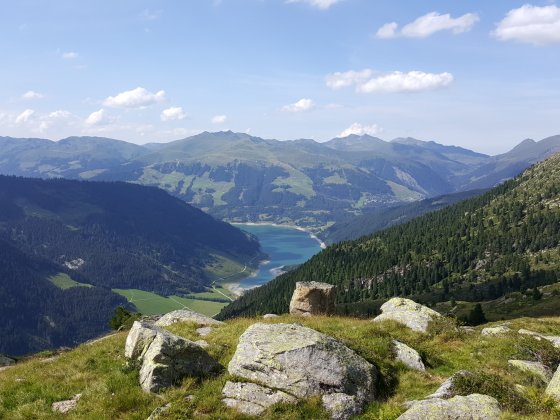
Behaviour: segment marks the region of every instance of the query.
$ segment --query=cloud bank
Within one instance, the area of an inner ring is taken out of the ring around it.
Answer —
[[[437,32],[444,31],[450,31],[456,34],[467,32],[479,21],[479,15],[472,13],[468,13],[454,19],[450,14],[440,14],[437,12],[432,12],[418,18],[412,22],[406,25],[399,31],[399,25],[395,22],[387,23],[377,30],[376,37],[380,39],[389,39],[398,37],[417,38],[425,38]]]

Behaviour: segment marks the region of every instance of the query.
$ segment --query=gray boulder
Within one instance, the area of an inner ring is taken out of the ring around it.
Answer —
[[[218,371],[220,366],[200,345],[149,324],[136,321],[133,325],[126,342],[125,357],[141,362],[139,378],[142,389],[147,392],[157,392],[172,385],[181,378],[188,376],[203,376]]]
[[[225,397],[222,401],[228,406],[236,409],[241,413],[254,416],[259,415],[272,405],[278,403],[293,403],[297,402],[296,398],[281,391],[275,390],[251,383],[244,383],[227,381],[221,393]]]
[[[295,324],[268,324],[258,323],[249,327],[242,335],[235,353],[228,367],[229,374],[251,381],[258,382],[276,390],[280,390],[298,398],[303,398],[333,394],[344,394],[351,397],[355,402],[355,406],[361,410],[364,404],[374,400],[376,393],[375,385],[377,376],[376,368],[353,351],[334,339],[312,329]],[[339,401],[343,401],[343,395],[336,397]],[[334,404],[333,400],[326,399]]]
[[[11,358],[1,355],[0,356],[0,367],[2,367],[11,366],[15,364],[15,360],[11,359]]]
[[[216,325],[223,324],[222,322],[201,314],[195,312],[190,310],[184,309],[173,311],[164,315],[158,320],[155,323],[155,325],[161,327],[165,327],[173,324],[179,322],[193,322],[201,326]]]
[[[545,391],[545,393],[553,398],[559,402],[560,402],[560,366],[559,366],[556,371],[548,385]]]
[[[425,398],[425,399],[442,398],[449,398],[453,396],[453,384],[456,379],[460,377],[471,376],[474,374],[471,371],[461,370],[455,373],[440,385],[440,386],[436,391]]]
[[[512,331],[510,327],[506,325],[497,325],[499,326],[485,328],[481,331],[481,335],[486,336],[497,336],[504,335]]]
[[[552,377],[552,372],[543,364],[539,362],[511,359],[513,360],[508,360],[508,364],[524,372],[529,373],[538,377],[544,382],[548,384]]]
[[[336,289],[334,285],[312,281],[313,282],[297,282],[296,287],[291,298],[289,310],[291,315],[318,315],[333,314],[335,309]]]
[[[392,298],[383,304],[381,307],[382,314],[381,314],[372,320],[376,322],[387,320],[393,320],[405,325],[414,331],[425,333],[430,322],[435,319],[441,317],[439,313],[423,305],[417,303],[409,299],[401,298]]]
[[[393,350],[395,355],[395,359],[401,362],[408,367],[415,370],[421,371],[425,371],[425,366],[423,362],[421,357],[417,351],[405,344],[396,340],[393,340]]]
[[[351,396],[343,393],[326,394],[322,396],[322,401],[323,405],[333,420],[345,420],[360,414],[362,410],[362,404],[357,400],[355,396]]]
[[[535,339],[539,340],[544,339],[550,342],[556,348],[560,348],[560,336],[547,335],[528,330],[524,329],[520,329],[517,333],[524,335],[529,335],[534,337]]]
[[[498,401],[490,396],[478,394],[473,394],[466,396],[457,396],[447,400],[439,398],[435,398],[416,402],[414,405],[398,418],[398,420],[418,420],[420,419],[431,420],[497,420],[501,417],[501,412]]]
[[[72,398],[68,400],[61,401],[52,403],[51,408],[53,412],[57,413],[66,414],[76,408],[79,400],[81,399],[82,394],[77,394]]]

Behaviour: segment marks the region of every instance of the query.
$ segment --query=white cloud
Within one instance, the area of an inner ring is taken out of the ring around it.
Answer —
[[[374,135],[378,134],[383,131],[377,124],[369,125],[370,126],[363,125],[359,123],[354,123],[341,132],[337,137],[341,138],[346,137],[350,135]]]
[[[79,54],[75,52],[71,51],[69,52],[62,53],[62,58],[65,59],[70,60],[75,59],[79,57]]]
[[[122,108],[140,108],[163,102],[165,99],[165,92],[161,90],[155,93],[150,92],[142,87],[137,87],[137,88],[117,94],[116,96],[111,96],[105,99],[103,103],[104,106]]]
[[[34,115],[35,111],[31,109],[26,109],[16,117],[15,122],[17,124],[23,124],[25,123]]]
[[[104,109],[100,109],[97,111],[93,112],[86,118],[85,122],[86,126],[96,126],[105,124],[109,122],[106,113]]]
[[[335,4],[341,1],[342,0],[287,0],[287,3],[305,3],[313,7],[317,8],[321,10],[326,10],[328,9]]]
[[[493,33],[498,39],[504,41],[513,40],[540,46],[556,44],[560,44],[560,7],[553,5],[540,7],[527,4],[519,8],[510,10],[502,21],[498,24],[496,29]]]
[[[425,38],[437,32],[446,30],[451,31],[455,34],[463,33],[469,31],[480,20],[478,15],[473,13],[468,13],[456,18],[452,18],[450,14],[440,14],[437,12],[432,12],[418,18],[412,22],[404,26],[399,33],[398,28],[398,24],[394,22],[386,24],[379,28],[376,34],[376,38],[385,39],[394,38],[400,36],[412,38]]]
[[[214,124],[223,124],[226,122],[227,118],[227,116],[225,115],[216,115],[211,119],[211,123]]]
[[[288,112],[298,112],[307,111],[313,108],[314,107],[314,103],[311,99],[307,98],[303,98],[292,104],[287,105],[282,108],[283,111]]]
[[[69,111],[63,110],[56,110],[58,111],[54,111],[48,114],[48,118],[50,119],[57,120],[61,120],[70,118],[72,115]]]
[[[418,92],[437,89],[449,86],[454,80],[453,75],[446,72],[437,74],[418,71],[405,72],[395,71],[387,73],[376,73],[370,69],[359,71],[352,71],[328,75],[325,80],[328,87],[332,89],[337,89],[342,87],[355,86],[357,92],[366,93],[376,93],[383,92],[387,93],[410,92]]]
[[[162,121],[166,121],[181,120],[186,119],[188,115],[187,114],[183,109],[182,107],[171,107],[162,111],[160,116]]]
[[[74,117],[69,111],[63,110],[58,110],[50,113],[40,117],[41,121],[38,128],[39,132],[43,133],[54,125],[59,125],[65,124]]]
[[[45,96],[44,94],[31,90],[29,90],[22,95],[21,98],[25,100],[31,100],[44,98]]]

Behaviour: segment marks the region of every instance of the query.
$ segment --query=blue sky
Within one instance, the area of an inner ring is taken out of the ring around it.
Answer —
[[[560,133],[560,8],[555,1],[505,1],[237,0],[149,1],[145,0],[79,1],[59,0],[55,2],[21,0],[3,2],[0,17],[0,135],[58,139],[72,135],[99,135],[140,143],[175,140],[203,131],[234,130],[262,137],[282,139],[311,138],[321,141],[350,133],[370,133],[385,139],[408,136],[462,146],[491,154],[504,152],[525,138],[539,139]]]

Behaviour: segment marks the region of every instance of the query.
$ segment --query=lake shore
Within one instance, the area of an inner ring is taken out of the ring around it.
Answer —
[[[236,226],[237,225],[260,226],[270,226],[295,229],[306,233],[313,239],[317,241],[322,249],[326,249],[327,246],[325,242],[324,242],[313,233],[304,228],[296,225],[286,224],[280,224],[269,222],[234,222],[229,224]]]

